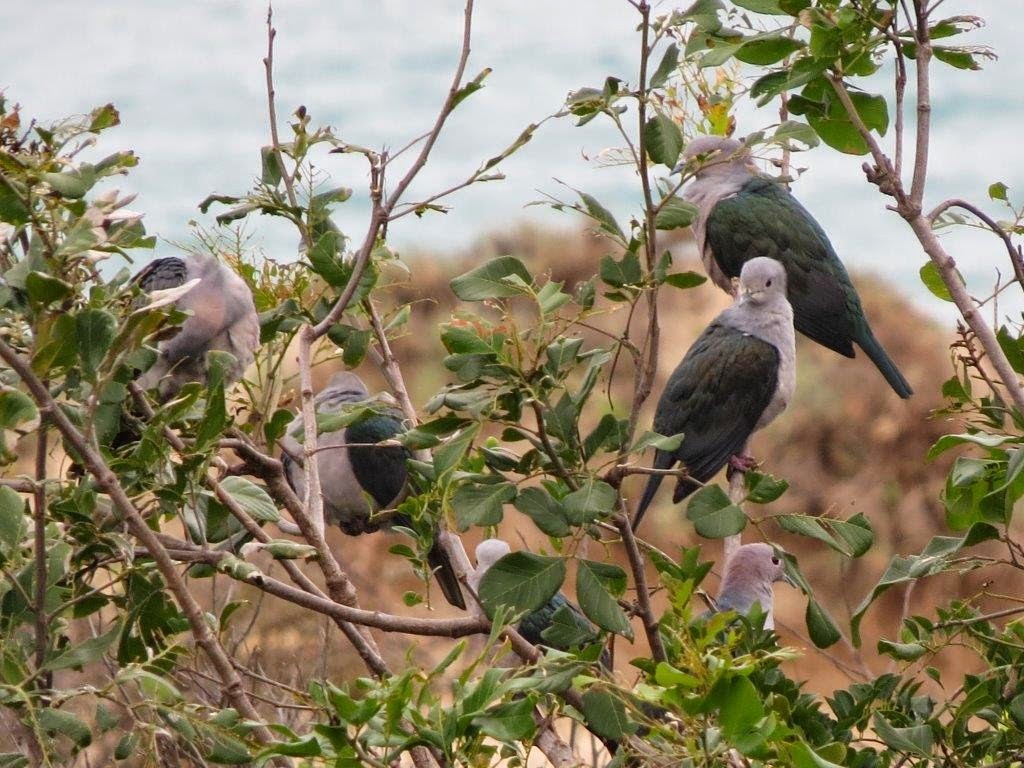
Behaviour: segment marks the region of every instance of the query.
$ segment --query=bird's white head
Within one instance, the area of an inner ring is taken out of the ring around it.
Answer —
[[[739,301],[752,303],[756,305],[764,305],[781,299],[785,299],[787,287],[785,269],[779,261],[766,257],[756,257],[748,261],[743,265],[739,280]]]
[[[747,176],[756,170],[748,150],[741,141],[729,137],[707,135],[694,138],[686,147],[674,172],[680,172],[686,169],[695,170],[697,179],[712,175],[729,175],[739,172]]]
[[[494,538],[487,539],[478,544],[475,551],[477,562],[477,569],[480,573],[484,573],[496,562],[503,557],[511,552],[509,544],[503,540]]]
[[[785,572],[783,560],[778,551],[769,544],[759,542],[740,546],[728,561],[722,583],[722,590],[752,588],[770,585],[775,582],[793,583]]]

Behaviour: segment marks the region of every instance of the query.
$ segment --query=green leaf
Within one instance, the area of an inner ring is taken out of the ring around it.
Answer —
[[[488,710],[485,714],[473,717],[472,723],[488,736],[502,742],[517,742],[530,739],[536,731],[537,725],[533,718],[534,702],[528,697],[519,700],[501,704]]]
[[[655,218],[655,228],[661,230],[671,230],[690,226],[698,213],[698,209],[694,204],[677,197],[673,196],[661,207]]]
[[[684,290],[693,288],[703,284],[707,280],[706,276],[700,274],[692,271],[687,272],[667,274],[664,279],[665,284]]]
[[[1012,335],[1006,326],[1001,326],[997,332],[997,340],[1007,359],[1014,371],[1018,373],[1024,373],[1024,337]]]
[[[120,124],[120,119],[119,112],[113,104],[110,103],[93,109],[90,114],[89,132],[98,133],[108,128],[116,126]]]
[[[828,613],[813,599],[809,599],[805,615],[805,620],[809,635],[813,643],[820,648],[826,648],[841,640],[841,635]]]
[[[994,434],[979,433],[973,434],[943,435],[930,449],[926,456],[928,460],[933,459],[953,447],[964,444],[973,444],[988,449],[994,449],[1014,440],[1012,436]]]
[[[436,480],[440,481],[446,475],[456,468],[468,450],[478,432],[480,427],[479,423],[473,423],[462,430],[449,440],[436,449],[433,454],[433,464]]]
[[[514,276],[527,285],[532,285],[533,279],[529,272],[520,260],[512,256],[500,256],[451,280],[450,287],[457,297],[465,301],[480,301],[488,299],[510,297],[524,294],[524,288],[505,279]]]
[[[84,641],[78,644],[67,648],[54,657],[46,661],[42,668],[53,670],[80,668],[99,659],[115,641],[121,632],[121,625],[118,621],[109,631],[99,636]]]
[[[636,730],[637,724],[632,722],[627,716],[623,703],[615,696],[609,692],[595,688],[590,688],[581,697],[582,713],[589,729],[601,738],[617,741]]]
[[[28,222],[30,215],[30,211],[23,200],[23,195],[4,175],[0,173],[0,220],[17,227]]]
[[[988,188],[989,197],[993,200],[1007,201],[1007,196],[1008,186],[1002,182],[997,182],[992,184]]]
[[[528,516],[541,531],[547,535],[558,538],[569,536],[572,532],[560,503],[539,487],[528,487],[521,491],[515,501],[516,509]]]
[[[781,497],[789,487],[789,483],[784,479],[775,477],[769,474],[756,471],[745,472],[744,480],[747,491],[746,501],[759,504],[766,504],[774,501]]]
[[[678,449],[682,442],[684,437],[682,433],[671,436],[664,436],[652,431],[645,431],[630,449],[629,453],[637,453],[642,452],[651,447],[670,452]]]
[[[778,0],[732,0],[736,6],[755,12],[770,15],[788,15],[789,12],[781,9]]]
[[[579,616],[573,608],[566,604],[562,606],[552,615],[550,625],[540,634],[545,644],[553,648],[561,649],[579,647],[593,642],[598,638],[595,628]]]
[[[626,583],[626,576],[622,569],[614,565],[581,559],[578,564],[577,577],[577,595],[581,609],[585,615],[602,629],[633,639],[633,631],[625,614],[611,593],[615,592],[621,595]]]
[[[899,752],[912,754],[929,759],[932,755],[933,735],[930,725],[924,723],[910,727],[896,728],[891,723],[880,711],[875,713],[872,719],[873,728],[878,737],[889,747]]]
[[[616,237],[622,242],[626,241],[625,235],[619,226],[614,217],[598,200],[591,195],[587,193],[577,191],[586,209],[587,214],[593,219],[599,223],[601,229]]]
[[[479,595],[488,616],[492,618],[499,607],[508,605],[515,613],[530,612],[538,609],[554,596],[565,580],[566,570],[564,559],[557,557],[546,557],[527,552],[514,552],[501,558],[486,572],[481,581]]]
[[[482,526],[498,525],[503,517],[503,508],[505,504],[512,501],[516,495],[516,489],[511,483],[505,482],[495,483],[467,483],[460,486],[455,492],[451,501],[459,531],[465,531],[473,525]]]
[[[104,359],[116,335],[117,323],[113,315],[101,309],[84,309],[75,316],[76,344],[83,371],[88,378],[92,379],[96,377],[98,367]]]
[[[0,560],[6,559],[9,555],[20,547],[28,530],[28,524],[25,512],[26,500],[8,486],[0,486]]]
[[[920,279],[933,295],[945,301],[952,302],[953,298],[940,273],[934,262],[928,260],[921,268],[919,272]]]
[[[38,410],[31,398],[18,390],[10,389],[8,390],[0,391],[0,428],[7,429],[14,429],[20,424],[33,421],[38,418]]]
[[[277,155],[273,146],[268,145],[262,147],[260,152],[261,156],[261,182],[266,185],[273,187],[277,186],[280,182],[282,178],[282,171],[278,162]]]
[[[281,518],[276,505],[265,490],[244,477],[235,475],[225,477],[220,481],[220,485],[237,504],[254,519],[259,522],[276,522]]]
[[[351,267],[343,263],[340,256],[344,243],[344,237],[337,231],[329,230],[322,235],[308,252],[307,257],[313,271],[320,275],[328,285],[337,288],[342,288],[347,284],[352,273]]]
[[[626,252],[621,261],[616,261],[612,255],[605,255],[600,261],[600,276],[602,281],[611,286],[618,288],[630,285],[639,285],[642,281],[642,274],[638,257],[634,252]]]
[[[691,498],[687,506],[687,518],[692,521],[698,534],[707,538],[722,538],[740,533],[746,525],[746,517],[740,507],[732,503],[723,489],[717,485],[710,485],[699,489]]]
[[[25,288],[31,301],[46,305],[63,298],[68,295],[74,290],[72,285],[63,280],[39,271],[30,271],[25,280]]]
[[[755,687],[746,677],[737,676],[729,680],[728,687],[723,693],[720,708],[720,722],[723,736],[730,741],[734,741],[748,734],[765,715],[764,706]]]
[[[651,76],[649,83],[649,87],[653,89],[659,88],[663,86],[669,77],[678,68],[679,52],[679,48],[675,43],[671,43],[665,51],[659,64],[655,71]]]
[[[655,163],[664,165],[671,169],[676,165],[684,142],[681,130],[676,122],[669,116],[658,112],[646,122],[644,129],[644,135],[645,147],[650,159]]]
[[[918,659],[925,655],[928,651],[926,647],[918,643],[897,643],[883,639],[878,641],[877,648],[879,654],[886,654],[897,660],[910,662]]]
[[[774,35],[767,37],[760,37],[744,43],[733,56],[738,60],[745,63],[763,66],[773,64],[781,60],[804,47],[804,42],[782,35]]]
[[[83,748],[89,745],[92,740],[91,730],[84,722],[74,715],[67,711],[51,708],[38,709],[38,722],[41,729],[45,732],[52,735],[62,735],[68,738],[79,748]]]
[[[41,175],[41,179],[50,186],[53,191],[65,198],[74,199],[81,199],[96,182],[96,174],[90,169],[83,167],[59,173],[48,172]]]
[[[614,509],[618,498],[615,490],[605,482],[589,478],[579,489],[568,494],[562,501],[567,520],[575,524],[584,524],[611,513]]]

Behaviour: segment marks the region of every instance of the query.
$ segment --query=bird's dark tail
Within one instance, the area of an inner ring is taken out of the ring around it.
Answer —
[[[873,334],[869,326],[865,322],[859,335],[855,340],[865,353],[873,362],[896,393],[902,398],[907,399],[914,393],[909,384]]]
[[[441,548],[440,543],[435,542],[428,554],[427,559],[444,596],[450,604],[463,610],[467,608],[455,570],[446,552]]]
[[[633,531],[637,530],[647,509],[652,501],[664,477],[659,474],[648,475],[648,481],[638,506],[632,522]],[[672,467],[677,459],[670,453],[658,449],[655,454],[654,469],[667,469]]]

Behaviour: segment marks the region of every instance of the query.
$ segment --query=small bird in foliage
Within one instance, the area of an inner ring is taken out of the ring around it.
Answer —
[[[689,143],[676,170],[697,166],[696,176],[682,195],[699,209],[693,225],[697,245],[709,276],[722,289],[732,292],[731,280],[740,274],[743,264],[754,257],[769,257],[780,261],[787,271],[789,296],[796,329],[818,343],[846,357],[855,357],[854,343],[862,348],[900,398],[911,397],[912,389],[871,331],[857,292],[823,229],[782,184],[759,175],[748,151],[740,141],[718,136],[700,136]]]
[[[718,315],[692,345],[671,376],[659,400],[653,424],[655,431],[667,437],[683,433],[682,443],[674,451],[656,449],[654,467],[663,471],[681,461],[689,475],[678,479],[672,502],[678,503],[730,463],[736,469],[751,469],[754,461],[741,453],[751,433],[766,426],[787,407],[795,387],[795,346],[792,310],[786,296],[786,272],[778,261],[760,256],[743,264],[737,296],[732,305]],[[637,529],[664,476],[651,474],[632,523]]]
[[[544,632],[552,626],[555,614],[562,608],[569,609],[564,615],[574,624],[584,644],[596,641],[599,636],[599,630],[588,620],[579,607],[559,591],[544,605],[523,617],[515,627],[521,636],[533,645],[542,645],[564,651],[569,649],[544,638]],[[475,552],[477,561],[477,568],[469,578],[469,582],[475,591],[479,592],[480,583],[484,575],[499,560],[511,552],[510,544],[500,539],[486,539],[477,545]],[[610,669],[611,661],[607,648],[602,652],[601,661],[603,666]]]
[[[206,353],[214,350],[227,352],[234,356],[236,362],[225,372],[226,384],[237,381],[252,362],[259,343],[260,329],[252,294],[246,283],[226,265],[208,254],[191,254],[185,257],[160,258],[150,263],[132,279],[146,292],[176,288],[196,279],[196,284],[175,302],[177,309],[192,312],[173,337],[158,344],[159,357],[152,367],[138,378],[138,382],[145,390],[158,386],[162,397],[172,396],[185,384],[193,381],[206,382],[207,369]]]
[[[775,582],[783,582],[796,586],[785,572],[782,558],[773,547],[765,543],[751,543],[740,546],[728,560],[715,604],[718,611],[732,610],[740,614],[748,614],[755,603],[759,604],[766,617],[765,629],[774,629],[773,610],[774,603],[773,586]]]
[[[374,520],[373,515],[382,510],[391,509],[403,499],[407,489],[407,460],[411,456],[407,448],[397,445],[376,445],[404,432],[398,413],[372,414],[340,429],[320,434],[318,438],[318,470],[326,519],[340,527],[346,534],[354,536],[394,525],[411,526],[411,521],[405,516],[395,515],[383,520]],[[363,381],[353,372],[339,372],[315,398],[316,412],[323,414],[336,413],[355,403],[368,400],[369,393]],[[301,414],[292,421],[282,442],[282,460],[288,482],[299,497],[303,498],[306,491],[304,469],[296,459],[304,454],[301,442],[304,425]],[[454,567],[436,540],[428,555],[428,561],[448,602],[462,609],[466,607]]]

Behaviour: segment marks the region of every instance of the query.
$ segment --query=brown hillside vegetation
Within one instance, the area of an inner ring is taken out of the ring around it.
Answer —
[[[865,356],[847,360],[801,338],[798,342],[798,386],[789,410],[753,441],[752,449],[767,471],[790,480],[790,490],[776,503],[748,512],[765,517],[784,512],[845,518],[859,512],[870,518],[878,544],[865,558],[851,562],[817,542],[788,534],[771,523],[744,532],[745,541],[765,536],[796,553],[819,598],[846,632],[850,613],[871,588],[893,554],[916,552],[933,535],[946,533],[940,493],[949,461],[924,462],[925,452],[938,437],[959,427],[929,414],[940,405],[939,385],[950,375],[949,333],[879,280],[859,274],[855,278],[876,333],[918,393],[908,401],[899,400]],[[395,288],[396,301],[415,301],[408,334],[394,344],[415,402],[422,403],[451,378],[441,363],[445,354],[438,337],[438,324],[447,321],[457,306],[447,282],[454,276],[496,255],[515,254],[536,273],[547,273],[569,287],[595,273],[597,260],[609,250],[605,242],[588,235],[522,227],[483,238],[461,255],[403,254],[413,278],[401,278]],[[678,360],[709,319],[729,302],[726,295],[708,283],[690,291],[663,288],[659,304],[662,330],[659,379],[639,426],[648,429],[658,393]],[[402,560],[386,552],[400,538],[387,535],[350,539],[335,531],[333,541],[356,580],[363,606],[399,608],[404,590],[421,589]],[[251,640],[261,647],[266,664],[295,664],[299,649],[310,663],[324,626],[323,621],[289,606],[267,606]],[[782,642],[806,651],[795,672],[815,692],[828,693],[843,681],[834,663],[811,647],[803,628],[804,597],[788,586],[776,590]],[[707,558],[718,559],[721,545],[698,538],[680,508],[673,508],[667,482],[640,534],[666,551],[701,543]],[[877,674],[889,663],[874,656],[876,639],[897,634],[905,593],[896,589],[871,609],[864,625],[864,662]],[[972,592],[965,580],[943,576],[921,584],[912,595],[911,612],[927,613],[939,597]],[[507,541],[539,551],[550,547],[541,533],[509,506],[499,532]],[[344,677],[363,673],[357,658],[340,638],[331,638],[327,673]],[[632,375],[624,361],[614,375],[611,400],[624,411]],[[415,649],[422,664],[438,659],[451,647],[447,641],[422,640]],[[687,241],[675,242],[676,269],[701,269]],[[383,648],[396,660],[408,650],[406,637],[383,636]],[[619,641],[617,668],[626,676],[632,649]],[[622,317],[617,311],[593,322],[610,330],[621,329]],[[625,488],[635,499],[644,480],[631,476]],[[384,385],[367,364],[364,369],[372,391]],[[476,529],[465,537],[471,555],[481,533]],[[837,646],[828,653],[849,661],[850,650]],[[608,344],[608,339],[595,333],[590,344]],[[596,397],[590,402],[596,411],[608,402]],[[435,594],[436,611],[449,610]],[[712,591],[718,583],[714,574],[705,585]],[[609,554],[624,561],[621,551],[612,546]],[[936,661],[939,665],[956,663],[949,657]],[[486,311],[477,304],[462,310]],[[602,557],[593,543],[590,556]]]

